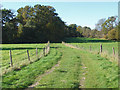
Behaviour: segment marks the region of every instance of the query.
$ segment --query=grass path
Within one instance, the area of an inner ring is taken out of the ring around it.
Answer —
[[[82,63],[81,73],[82,72],[84,73],[81,74],[80,85],[79,83],[79,88],[83,88],[84,87],[85,89],[84,83],[86,78],[85,77],[86,72],[87,74],[87,70],[84,69],[88,68]]]
[[[42,79],[42,77],[47,75],[51,73],[51,71],[52,73],[54,69],[59,66],[60,62],[59,60],[58,63],[52,67],[52,68],[48,70],[43,74],[36,78],[36,82],[31,85],[30,85],[28,89],[29,90],[29,88],[32,88],[38,85],[40,80]],[[26,90],[27,90],[27,89],[26,88]]]
[[[37,88],[117,88],[118,86],[118,65],[115,65],[117,64],[111,62],[106,58],[104,58],[99,55],[90,53],[90,52],[85,51],[77,49],[70,48],[65,46],[61,46],[63,47],[58,50],[60,51],[64,54],[61,55],[63,55],[60,61],[61,61],[60,65],[54,69],[55,70],[48,75],[44,76],[43,76],[39,83],[36,87]]]
[[[81,74],[80,87],[78,88],[97,88],[95,87],[100,88],[117,88],[118,86],[118,65],[115,63],[110,61],[109,59],[101,57],[99,54],[93,54],[91,53],[80,49],[68,44],[65,44],[66,46],[80,50],[79,54],[80,54],[82,64],[81,71],[84,74]]]
[[[81,76],[84,77],[85,77],[84,84],[85,85],[80,88],[117,88],[118,86],[118,65],[115,64],[109,61],[108,59],[100,57],[100,55],[92,54],[85,51],[81,51],[80,53],[81,57],[81,61],[84,65],[87,68],[82,70],[84,71],[81,71],[85,74]]]
[[[74,49],[72,49],[68,47],[63,47],[58,50],[60,51],[64,54],[62,54],[63,56],[61,58],[59,67],[56,67],[54,70],[54,71],[47,75],[42,77],[42,78],[39,82],[39,84],[35,87],[38,88],[78,88],[79,86],[79,82],[80,78],[79,77],[80,73],[80,69],[81,63],[78,51]]]

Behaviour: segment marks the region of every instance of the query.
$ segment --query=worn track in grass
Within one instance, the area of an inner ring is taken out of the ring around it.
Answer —
[[[69,44],[62,43],[65,45],[65,46],[76,49],[79,49],[80,52],[79,52],[81,59],[82,64],[83,62],[83,66],[81,68],[85,67],[83,68],[88,67],[82,71],[82,69],[81,72],[82,72],[81,75],[80,85],[79,88],[82,88],[80,87],[85,88],[118,88],[118,65],[115,63],[110,62],[110,60],[106,58],[102,57],[98,54],[93,54],[87,51],[83,50],[80,49],[76,47]],[[85,75],[82,75],[83,74]]]
[[[40,80],[43,79],[41,78],[49,74],[54,71],[55,68],[58,67],[59,67],[60,61],[58,61],[58,63],[49,70],[48,70],[43,74],[38,77],[37,77],[36,81],[37,80],[36,82],[28,87],[28,90],[30,88],[32,88],[38,85]],[[27,90],[27,89],[26,89],[26,90]]]

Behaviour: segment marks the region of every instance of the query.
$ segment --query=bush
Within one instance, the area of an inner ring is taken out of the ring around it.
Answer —
[[[107,39],[108,39],[108,35],[104,35],[104,38]]]
[[[116,36],[117,32],[116,34],[116,29],[113,29],[109,31],[108,34],[108,39],[112,40],[116,40]]]

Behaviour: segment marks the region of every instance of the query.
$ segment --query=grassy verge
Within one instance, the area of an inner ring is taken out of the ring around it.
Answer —
[[[34,83],[35,78],[41,74],[42,74],[47,70],[49,69],[56,64],[61,56],[61,53],[59,52],[55,49],[51,49],[50,54],[47,56],[40,59],[40,60],[28,65],[24,67],[22,67],[20,71],[12,71],[2,76],[2,81],[3,79],[2,84],[2,88],[25,88],[32,84],[33,83]]]
[[[84,86],[82,87],[89,88],[118,88],[118,65],[115,63],[110,62],[107,58],[104,58],[99,55],[89,53],[85,51],[81,51],[80,53],[81,55],[81,59],[84,64],[87,68],[81,72],[86,72],[84,76],[86,78],[85,81]],[[83,77],[82,75],[81,78]]]
[[[100,44],[102,44],[102,51],[101,56],[109,59],[110,61],[115,62],[118,64],[118,42],[114,42],[110,43],[70,43],[70,44],[75,46],[81,49],[82,50],[88,51],[95,54],[100,54]],[[115,50],[115,55],[113,55],[113,48],[112,50],[113,46]],[[91,46],[91,50],[90,48]]]

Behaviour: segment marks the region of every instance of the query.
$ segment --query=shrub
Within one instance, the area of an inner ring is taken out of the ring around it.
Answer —
[[[104,35],[104,38],[107,39],[108,39],[108,35]]]
[[[108,39],[112,40],[116,40],[116,29],[113,29],[109,31],[108,34]]]

